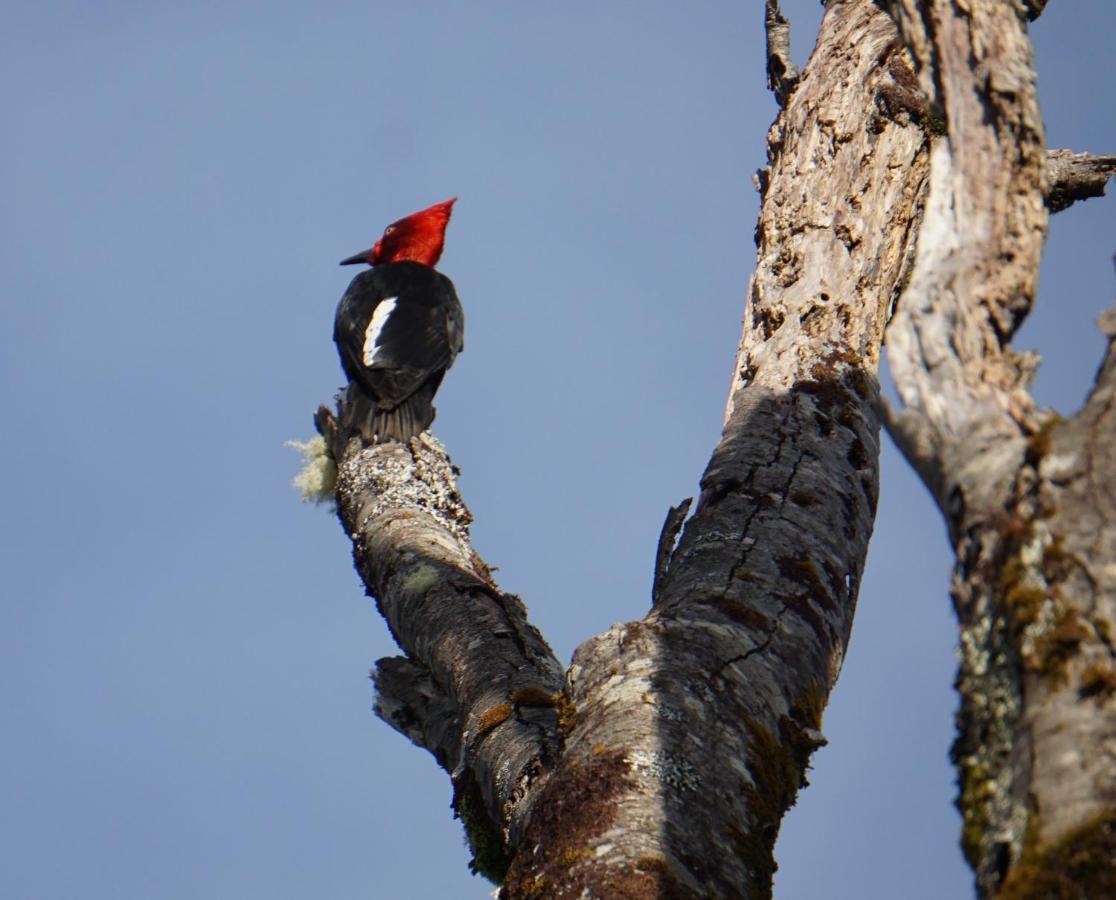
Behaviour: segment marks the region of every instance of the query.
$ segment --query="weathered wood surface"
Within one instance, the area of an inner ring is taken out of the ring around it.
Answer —
[[[1046,203],[1051,212],[1060,212],[1079,200],[1103,196],[1108,182],[1116,173],[1116,156],[1100,156],[1060,149],[1047,152],[1047,176]]]
[[[413,741],[431,751],[454,779],[456,811],[464,820],[477,867],[492,877],[500,877],[528,810],[534,782],[542,777],[558,748],[557,723],[563,669],[539,633],[528,623],[524,606],[516,596],[501,592],[469,542],[470,514],[457,490],[453,468],[442,445],[426,433],[404,445],[395,443],[366,447],[337,433],[336,418],[323,408],[316,420],[338,460],[337,505],[340,520],[352,540],[356,568],[406,657],[381,660],[376,667],[377,713]]]
[[[1036,406],[1028,390],[1038,357],[1013,351],[1010,339],[1033,303],[1048,211],[1103,192],[1107,159],[1045,152],[1032,55],[1022,10],[998,0],[968,0],[963,9],[948,0],[900,0],[889,4],[918,65],[921,86],[944,111],[947,139],[935,143],[913,272],[888,330],[888,352],[904,410],[889,415],[890,430],[939,503],[956,549],[952,594],[961,629],[960,708],[954,757],[959,773],[964,848],[982,896],[1113,896],[1116,835],[1116,674],[1114,659],[1116,520],[1111,485],[1116,468],[1113,438],[1111,351],[1087,405],[1068,422]]]

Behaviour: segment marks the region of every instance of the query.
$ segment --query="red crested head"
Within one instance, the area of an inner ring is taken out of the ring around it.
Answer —
[[[445,230],[448,224],[456,198],[451,198],[401,219],[389,225],[374,246],[342,261],[342,265],[365,263],[373,265],[405,261],[413,261],[431,267],[436,264],[443,250]]]

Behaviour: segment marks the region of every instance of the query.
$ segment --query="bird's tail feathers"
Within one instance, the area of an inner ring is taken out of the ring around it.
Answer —
[[[426,430],[434,420],[435,410],[432,402],[438,384],[424,384],[413,394],[393,408],[383,409],[355,382],[350,384],[339,400],[339,418],[341,427],[351,434],[358,434],[368,443],[383,443],[389,441],[406,442]]]

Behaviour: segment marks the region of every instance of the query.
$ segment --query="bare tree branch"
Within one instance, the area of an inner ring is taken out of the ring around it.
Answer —
[[[529,809],[528,792],[558,749],[557,722],[563,670],[538,632],[528,623],[522,602],[497,588],[487,567],[469,546],[470,515],[456,487],[453,468],[439,442],[425,434],[406,445],[394,443],[368,447],[338,437],[336,419],[323,407],[315,420],[338,460],[338,514],[353,542],[356,567],[407,658],[380,661],[375,679],[381,693],[376,709],[390,724],[433,753],[454,778],[456,809],[465,821],[478,868],[498,880]]]
[[[891,4],[906,39],[918,59],[924,90],[945,99],[950,139],[934,141],[927,202],[913,272],[888,330],[889,359],[908,421],[923,420],[920,427],[932,429],[938,453],[940,503],[948,509],[952,492],[961,490],[966,505],[1004,495],[1027,435],[1038,428],[1040,419],[1026,390],[1035,362],[1012,352],[1005,344],[1032,303],[1046,220],[1041,191],[1043,170],[1042,126],[1034,88],[1030,49],[1022,25],[1009,5],[976,2],[971,31],[1001,26],[996,17],[1011,17],[1017,24],[1002,47],[987,47],[961,26],[952,10],[935,10],[927,16],[915,0]],[[979,62],[998,75],[996,85],[975,85],[969,57],[973,46],[980,46],[988,56]]]
[[[895,82],[890,69],[879,65],[896,41],[893,23],[871,2],[832,3],[810,64],[771,134],[759,235],[759,258],[723,436],[702,478],[700,499],[660,582],[656,606],[644,620],[616,627],[579,648],[570,671],[571,723],[561,761],[542,790],[526,840],[538,853],[515,858],[505,884],[506,897],[528,897],[533,886],[551,896],[769,896],[777,825],[802,783],[809,753],[824,740],[818,729],[823,707],[844,655],[876,500],[878,444],[874,373],[885,318],[902,269],[910,217],[926,170],[925,131],[903,111],[890,118],[880,112],[879,91]]]
[[[889,361],[905,409],[887,417],[897,442],[936,496],[956,546],[953,599],[961,627],[960,711],[953,757],[959,771],[962,842],[982,897],[1107,896],[1114,888],[1111,862],[1116,853],[1116,676],[1112,630],[1116,614],[1116,497],[1108,487],[1116,475],[1116,416],[1112,415],[1111,351],[1084,410],[1067,422],[1036,407],[1027,389],[1038,357],[1014,352],[1008,343],[1033,300],[1048,211],[1103,191],[1110,162],[1045,151],[1026,24],[1013,5],[991,0],[970,0],[963,12],[950,0],[897,0],[888,4],[917,63],[924,87],[946,110],[946,138],[935,142],[915,264],[888,330]],[[1044,176],[1052,188],[1044,199]]]
[[[462,758],[461,740],[463,731],[461,710],[433,679],[428,670],[409,659],[401,657],[388,657],[378,661],[372,675],[376,690],[375,712],[383,720],[420,747],[429,750],[447,772],[454,772]]]
[[[1038,428],[1032,402],[1026,391],[1026,372],[1005,344],[1033,300],[1047,213],[1042,200],[1042,130],[1024,25],[1009,5],[977,0],[970,18],[959,15],[947,3],[900,0],[890,5],[905,38],[916,57],[925,87],[942,98],[949,137],[934,144],[929,189],[914,269],[888,329],[889,363],[905,408],[897,442],[904,451],[913,445],[936,454],[915,453],[910,459],[936,493],[962,560],[983,547],[975,536],[1010,499],[1030,434]],[[1027,818],[1026,798],[1010,788],[1021,702],[1019,682],[1012,672],[977,665],[993,653],[1009,653],[1007,629],[994,618],[995,600],[962,570],[953,592],[962,627],[961,732],[985,735],[981,744],[959,739],[956,752],[962,771],[962,811],[969,826],[963,841],[982,895],[995,890],[1004,875],[1005,863],[1021,855]],[[975,803],[966,796],[966,772],[996,772],[998,789]],[[977,82],[976,68],[998,74],[995,87]],[[986,56],[971,60],[975,47]]]
[[[1047,180],[1046,203],[1052,213],[1060,212],[1079,200],[1103,196],[1109,179],[1116,174],[1116,156],[1096,156],[1086,153],[1075,153],[1069,150],[1060,149],[1047,151]]]
[[[765,25],[767,56],[768,88],[773,92],[780,107],[785,107],[799,80],[799,73],[791,55],[789,22],[783,14],[777,0],[766,0],[765,13]]]

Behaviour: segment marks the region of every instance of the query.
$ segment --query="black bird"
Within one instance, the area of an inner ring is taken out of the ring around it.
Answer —
[[[428,428],[436,415],[432,400],[446,372],[463,348],[464,314],[452,282],[433,268],[442,254],[445,232],[456,197],[415,213],[389,225],[374,246],[342,261],[342,265],[366,263],[374,267],[353,279],[337,307],[334,337],[349,384],[341,404],[341,425],[350,432],[359,433],[368,443],[405,442]]]

